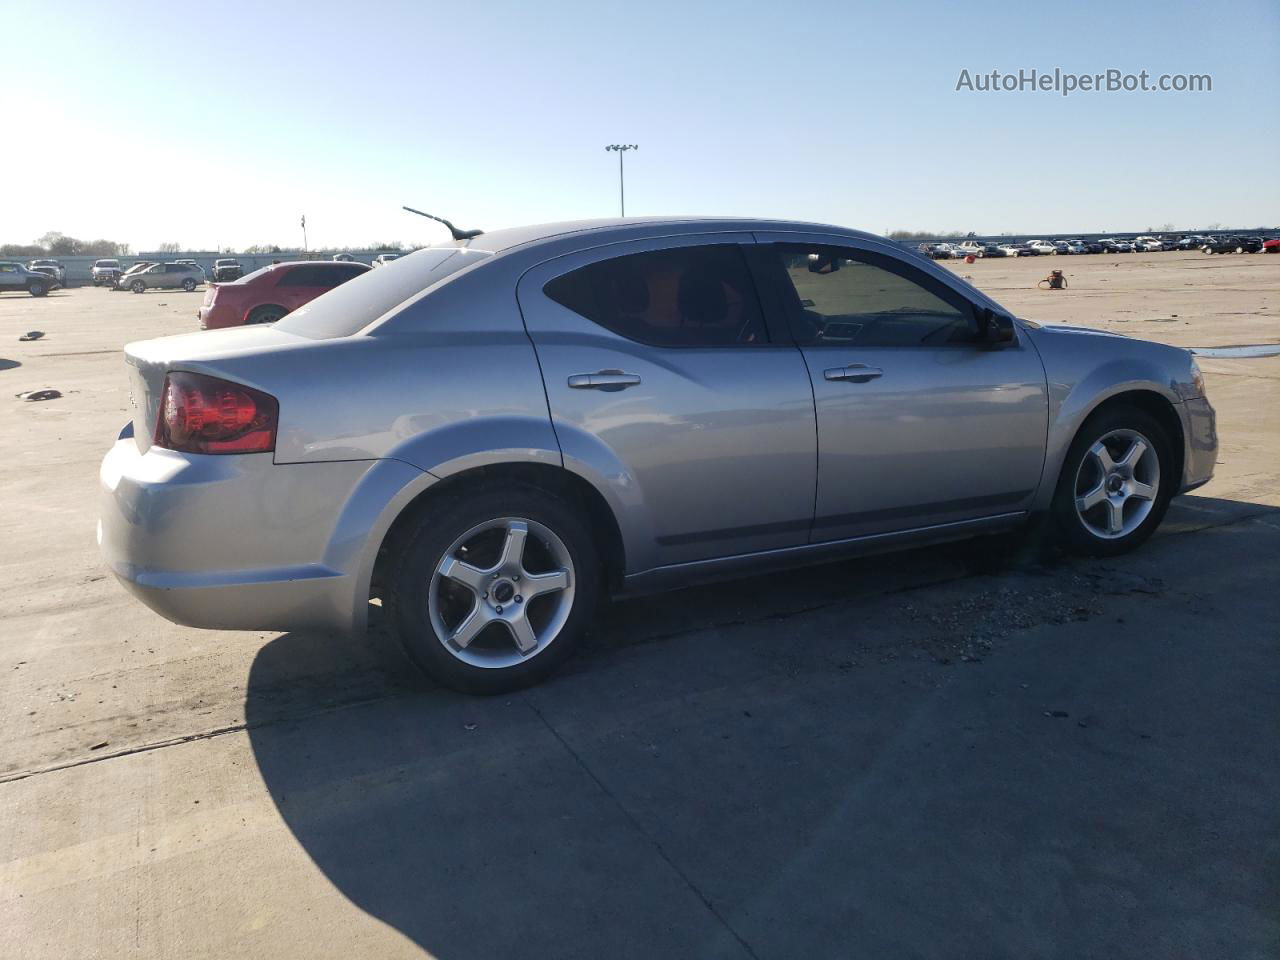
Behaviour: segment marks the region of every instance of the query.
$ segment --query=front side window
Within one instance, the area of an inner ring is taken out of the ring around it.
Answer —
[[[744,256],[737,244],[687,247],[633,254],[591,264],[549,281],[543,289],[548,298],[614,333],[631,340],[657,346],[682,347],[757,345],[769,342],[757,296]]]
[[[965,344],[973,342],[972,310],[963,299],[940,283],[891,257],[841,248],[801,245],[778,245],[777,250],[795,296],[792,318],[793,335],[801,346],[913,347]]]

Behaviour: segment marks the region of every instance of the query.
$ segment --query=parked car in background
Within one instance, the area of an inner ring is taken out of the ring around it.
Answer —
[[[355,262],[298,261],[273,265],[258,270],[239,280],[225,284],[214,284],[207,290],[203,304],[197,314],[201,329],[214,329],[241,325],[273,323],[324,293],[370,270],[368,265]]]
[[[207,275],[203,267],[195,259],[180,259],[173,262],[180,264],[191,266],[198,270],[203,280],[207,280]]]
[[[65,266],[55,259],[32,259],[28,265],[29,269],[54,277],[59,285],[66,286],[66,273]]]
[[[1055,253],[1059,255],[1068,255],[1071,253],[1069,240],[1054,239],[1056,240],[1049,241],[1055,249]]]
[[[355,262],[355,258],[351,255],[347,253],[339,253],[333,255],[332,260],[338,262]]]
[[[243,266],[236,260],[231,258],[215,259],[213,274],[213,282],[222,283],[234,281],[244,276]]]
[[[973,256],[976,258],[983,258],[985,254],[986,245],[973,240],[969,240],[956,245],[956,249],[961,257]]]
[[[402,255],[397,253],[385,253],[379,255],[372,260],[372,267],[380,267],[397,259]]]
[[[128,282],[132,277],[153,266],[155,263],[148,261],[138,261],[126,269],[117,279],[113,289],[120,290],[128,290]]]
[[[1133,245],[1135,252],[1160,252],[1163,248],[1162,241],[1158,238],[1151,236],[1139,236],[1133,241]]]
[[[34,297],[42,297],[60,285],[56,278],[45,273],[34,271],[21,263],[13,261],[0,261],[0,292],[26,292]]]
[[[1263,244],[1263,250],[1265,253],[1272,254],[1280,253],[1280,237],[1273,237],[1265,240]]]
[[[1129,253],[1133,252],[1132,241],[1125,239],[1109,239],[1102,241],[1107,252],[1112,253]]]
[[[90,271],[92,285],[97,286],[105,285],[113,287],[123,271],[119,260],[112,258],[105,258],[95,261]]]
[[[1077,239],[1066,241],[1066,253],[1073,255],[1081,255],[1089,252],[1088,246],[1083,240]]]
[[[592,221],[505,230],[422,250],[334,289],[274,325],[132,343],[124,350],[134,410],[101,466],[99,542],[108,566],[132,593],[171,621],[215,629],[361,631],[377,597],[383,626],[425,672],[456,689],[493,694],[539,681],[571,656],[592,622],[601,593],[633,594],[885,549],[1018,529],[1037,514],[1062,545],[1085,556],[1113,557],[1141,545],[1160,525],[1172,496],[1209,481],[1217,455],[1214,414],[1189,351],[1146,340],[1020,320],[961,278],[885,239],[836,227],[769,220]]]
[[[1037,255],[1024,244],[1014,243],[1000,244],[1000,248],[1005,251],[1005,255],[1015,257],[1032,256]]]
[[[131,271],[120,283],[135,294],[141,294],[150,289],[182,289],[190,293],[204,282],[204,275],[198,266],[173,262],[152,265],[136,272]]]
[[[62,286],[57,268],[46,265],[35,265],[27,267],[31,272],[41,274],[48,277],[54,287],[58,287]]]
[[[987,243],[982,246],[983,257],[1004,257],[1012,255],[1004,247],[996,243]]]
[[[1200,248],[1207,254],[1254,253],[1261,251],[1263,247],[1263,239],[1256,237],[1230,236],[1213,237]]]
[[[1029,241],[1026,245],[1029,250],[1033,251],[1033,255],[1053,255],[1058,253],[1057,247],[1052,243],[1046,240]]]

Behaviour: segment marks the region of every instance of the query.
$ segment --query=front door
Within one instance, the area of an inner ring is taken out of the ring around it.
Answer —
[[[659,239],[611,245],[548,261],[525,274],[518,287],[519,303],[542,369],[552,419],[567,468],[588,477],[610,499],[627,543],[628,574],[659,566],[805,544],[813,511],[816,447],[813,399],[803,358],[794,344],[767,326],[744,250],[755,245],[749,233]]]
[[[780,299],[807,363],[816,401],[819,440],[818,481],[812,541],[820,542],[966,521],[1026,510],[1038,486],[1045,455],[1047,416],[1046,378],[1036,349],[1021,338],[997,350],[977,341],[975,307],[961,292],[900,256],[828,242],[798,243],[786,235],[776,237],[773,275],[783,290]]]

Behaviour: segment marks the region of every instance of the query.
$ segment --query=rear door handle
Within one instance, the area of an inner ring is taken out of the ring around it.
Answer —
[[[579,389],[602,389],[608,391],[618,391],[641,383],[640,376],[623,372],[619,370],[603,370],[592,374],[579,374],[569,376],[567,383],[570,388]]]
[[[829,368],[824,371],[824,378],[829,381],[846,381],[858,383],[863,383],[882,376],[884,371],[880,368],[875,368],[860,364],[851,364],[841,367]]]

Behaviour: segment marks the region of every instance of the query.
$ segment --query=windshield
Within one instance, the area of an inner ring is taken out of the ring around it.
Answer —
[[[275,328],[312,338],[323,339],[353,335],[386,313],[428,288],[493,255],[483,251],[452,247],[428,248],[401,257],[381,268],[369,271],[331,290],[280,320]]]

